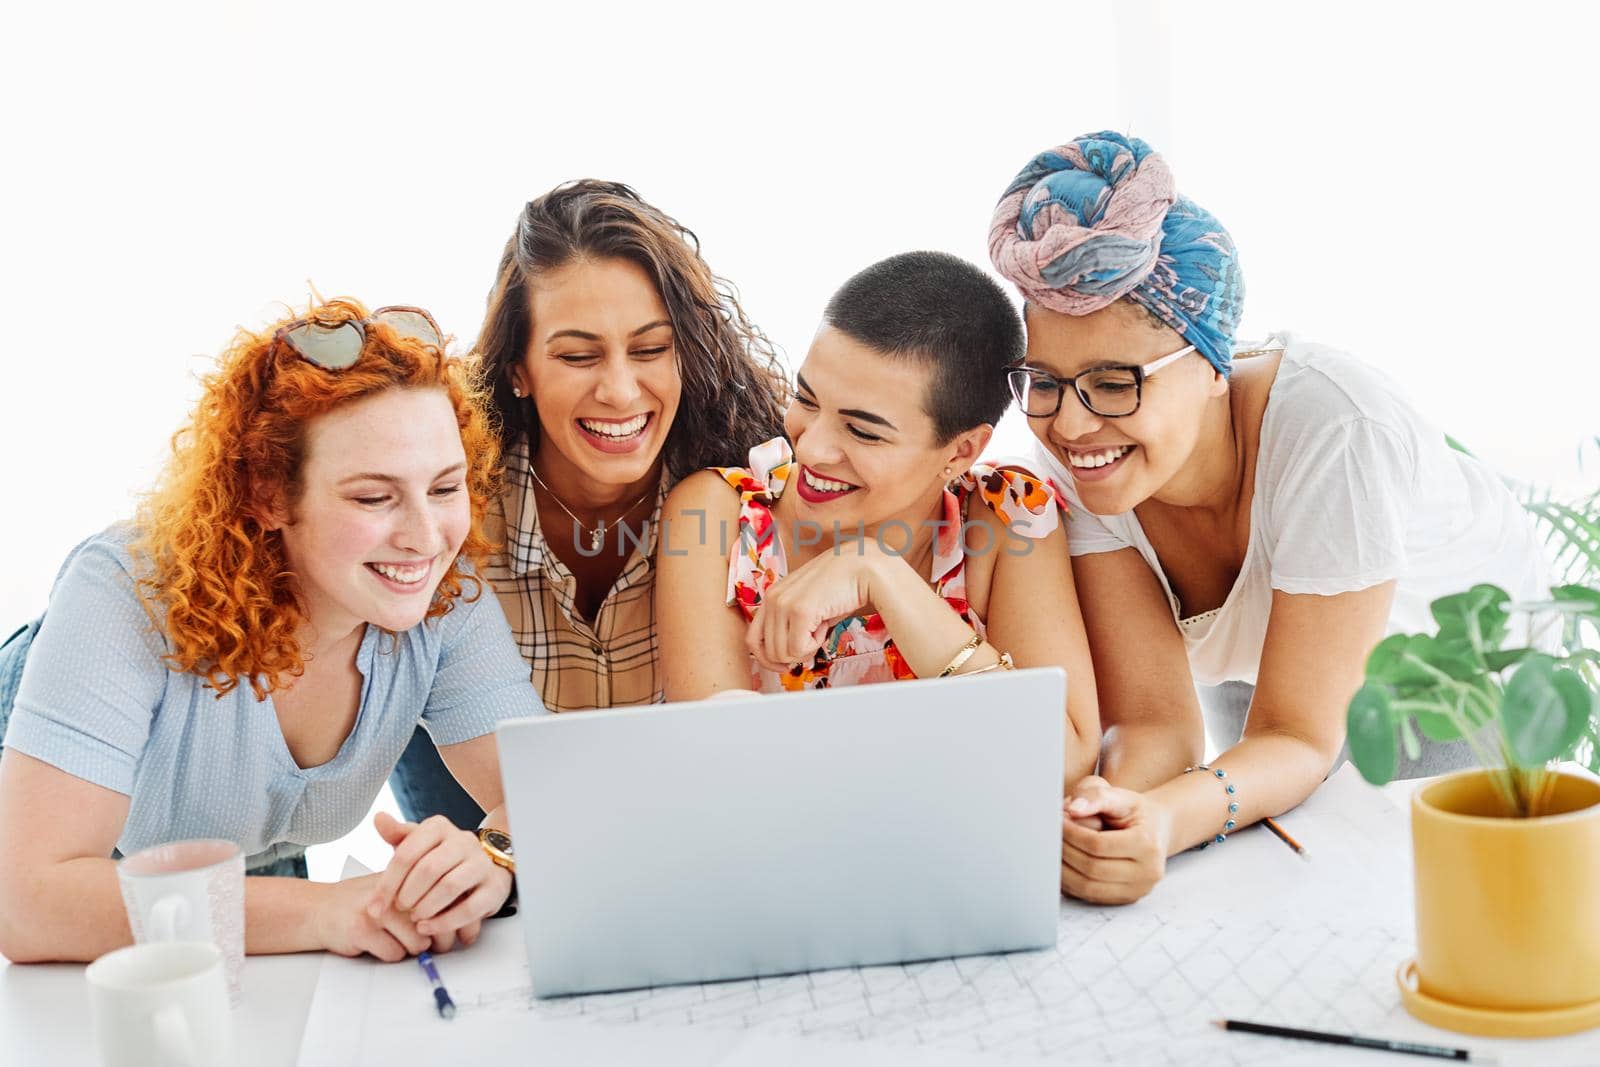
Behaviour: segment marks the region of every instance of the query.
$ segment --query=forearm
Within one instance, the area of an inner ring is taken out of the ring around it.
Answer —
[[[328,947],[317,931],[316,920],[317,911],[329,889],[328,885],[293,877],[246,877],[245,882],[245,942],[247,954],[274,954],[321,950]]]
[[[3,922],[5,955],[14,963],[57,961],[87,963],[112,950],[132,943],[133,939],[113,859],[81,858],[60,862],[26,875],[27,890],[14,895],[8,891]],[[311,920],[320,886],[297,878],[251,878],[245,880],[246,951],[253,954],[304,951],[322,948]]]
[[[1071,719],[1068,715],[1065,743],[1063,789],[1064,796],[1083,778],[1095,772],[1098,755],[1097,739],[1082,737],[1073,727]]]
[[[1103,736],[1100,753],[1100,775],[1115,786],[1144,792],[1166,783],[1182,773],[1184,768],[1201,762],[1204,751],[1204,728],[1197,722],[1191,727],[1162,722],[1133,722],[1109,726]]]
[[[1170,829],[1167,854],[1171,855],[1214,838],[1218,833],[1232,833],[1265,818],[1282,814],[1305,800],[1327,776],[1332,758],[1302,738],[1280,733],[1264,733],[1250,736],[1213,760],[1210,771],[1181,774],[1146,792],[1164,810]],[[1225,777],[1218,778],[1215,770],[1223,770]],[[1236,813],[1229,810],[1231,804],[1239,805]],[[1229,829],[1225,824],[1231,819],[1235,825]]]
[[[0,952],[14,963],[59,961],[88,962],[111,950],[133,942],[117,880],[115,860],[99,858],[79,858],[27,869],[11,866],[2,875],[8,881],[0,914]]]
[[[918,678],[936,677],[945,669],[963,646],[973,638],[974,630],[900,558],[888,557],[874,565],[871,588],[872,607],[880,616],[900,655]],[[957,673],[967,673],[999,662],[999,652],[984,641],[964,662]]]

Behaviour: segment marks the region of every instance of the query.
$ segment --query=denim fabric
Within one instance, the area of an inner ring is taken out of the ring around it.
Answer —
[[[3,742],[29,649],[43,619],[42,615],[12,632],[0,645],[0,752],[3,752]]]
[[[309,877],[306,857],[304,852],[281,855],[267,863],[246,867],[246,877],[266,876],[271,877],[296,877],[304,879]],[[124,858],[120,850],[112,849],[111,859],[119,861]]]
[[[477,830],[486,814],[457,782],[444,764],[431,738],[424,728],[418,727],[390,776],[389,783],[406,821],[418,822],[434,814],[443,814],[461,829]]]
[[[308,878],[307,860],[304,853],[281,857],[265,865],[255,868],[247,869],[246,876],[291,877],[304,879]]]

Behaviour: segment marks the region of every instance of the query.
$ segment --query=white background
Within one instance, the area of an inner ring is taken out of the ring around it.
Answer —
[[[130,511],[195,393],[193,377],[239,325],[261,326],[309,292],[427,305],[464,346],[475,333],[497,256],[522,203],[564,179],[589,175],[625,180],[699,233],[712,268],[739,284],[748,311],[798,363],[826,296],[848,274],[880,256],[915,247],[942,248],[983,263],[989,209],[1009,179],[1034,152],[1092,130],[1117,127],[1145,137],[1169,158],[1183,191],[1211,209],[1236,235],[1249,288],[1244,337],[1284,327],[1345,347],[1389,369],[1431,417],[1509,474],[1570,490],[1595,481],[1576,461],[1579,444],[1596,436],[1596,181],[1595,7],[1577,3],[977,3],[948,16],[929,4],[881,5],[506,4],[424,5],[389,3],[32,4],[7,18],[0,72],[0,272],[6,357],[0,387],[0,452],[6,471],[0,550],[0,631],[41,609],[58,562],[75,541]]]

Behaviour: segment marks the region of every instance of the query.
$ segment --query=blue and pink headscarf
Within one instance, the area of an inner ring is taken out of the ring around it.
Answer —
[[[1167,163],[1142,140],[1107,131],[1084,136],[1035,157],[1011,182],[996,208],[989,235],[990,256],[998,272],[1018,286],[1026,300],[1064,314],[1085,315],[1127,296],[1181,334],[1223,375],[1230,372],[1234,335],[1242,308],[1244,287],[1233,239],[1214,217],[1193,202],[1178,196]]]

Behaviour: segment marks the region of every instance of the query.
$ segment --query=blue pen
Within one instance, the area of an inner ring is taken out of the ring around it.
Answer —
[[[445,988],[434,965],[431,953],[424,951],[415,958],[424,971],[431,984],[439,1015],[445,1019],[452,1019],[456,1013],[456,1007]]]

